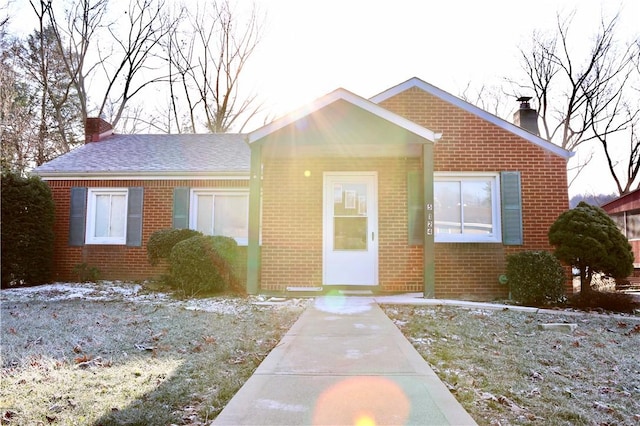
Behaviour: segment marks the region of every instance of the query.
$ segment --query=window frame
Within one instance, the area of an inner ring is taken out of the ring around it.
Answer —
[[[434,175],[434,187],[437,182],[455,182],[487,180],[491,180],[491,203],[492,225],[493,232],[489,234],[454,234],[434,233],[434,241],[437,243],[502,243],[501,193],[500,185],[501,181],[501,176],[499,172],[436,172]],[[438,208],[437,203],[434,207],[434,215],[437,222]]]
[[[86,224],[85,244],[90,245],[126,245],[127,241],[129,190],[128,188],[87,188]],[[97,200],[97,195],[116,195],[120,196],[124,195],[124,215],[123,220],[124,224],[123,235],[116,237],[95,237]]]
[[[618,228],[629,241],[639,241],[640,237],[636,237],[634,238],[630,237],[629,222],[629,217],[632,216],[632,217],[640,214],[640,209],[629,210],[610,214],[609,215],[616,224]],[[620,217],[622,220],[622,228],[616,220],[615,217]]]
[[[249,189],[244,189],[232,188],[227,189],[221,188],[191,188],[189,195],[189,229],[197,230],[198,204],[198,195],[213,195],[213,207],[215,210],[215,196],[242,196],[246,198],[247,206],[247,214],[245,220],[246,224],[247,234],[245,237],[232,237],[239,246],[248,246],[249,216]],[[215,229],[215,224],[213,221],[215,218],[215,214],[212,209],[212,224]]]

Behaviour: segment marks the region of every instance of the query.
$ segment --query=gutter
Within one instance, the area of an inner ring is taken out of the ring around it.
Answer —
[[[31,173],[40,177],[46,181],[73,180],[191,180],[195,179],[204,180],[249,180],[249,171],[243,172],[239,171],[217,172],[165,172],[161,173],[143,172],[62,172],[32,171]]]

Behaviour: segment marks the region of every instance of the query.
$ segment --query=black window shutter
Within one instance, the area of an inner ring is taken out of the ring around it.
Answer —
[[[174,187],[173,208],[173,228],[178,229],[187,229],[189,226],[189,211],[190,187]]]
[[[131,187],[128,191],[127,229],[127,233],[126,244],[129,246],[142,246],[142,232],[143,210],[143,187]]]
[[[410,245],[423,245],[424,241],[424,208],[423,204],[424,195],[422,174],[418,171],[409,171],[407,179],[407,189],[408,199],[407,203],[408,209],[408,236]]]
[[[69,246],[83,246],[85,242],[86,211],[87,197],[87,187],[71,187],[70,196],[69,234],[68,242]]]
[[[501,172],[501,203],[503,244],[506,245],[523,245],[522,209],[521,188],[521,179],[520,172],[516,171],[511,171],[507,172]]]

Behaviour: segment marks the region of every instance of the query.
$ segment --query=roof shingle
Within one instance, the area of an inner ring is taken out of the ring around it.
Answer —
[[[42,176],[85,173],[90,174],[113,173],[151,174],[212,173],[248,173],[250,169],[250,149],[243,134],[129,134],[125,135],[114,135],[97,142],[89,143],[36,168],[34,172]]]

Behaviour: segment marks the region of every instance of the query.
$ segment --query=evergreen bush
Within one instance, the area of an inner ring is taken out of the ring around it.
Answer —
[[[54,205],[50,189],[47,184],[38,177],[23,177],[8,171],[2,171],[2,177],[0,206],[1,210],[1,287],[17,285],[33,285],[45,283],[50,280],[53,263],[54,223]]]
[[[236,266],[238,262],[238,256],[237,243],[230,237],[197,235],[179,242],[171,250],[170,259],[171,275],[170,280],[171,284],[189,296],[199,294],[215,293],[238,288],[238,282],[236,274]]]
[[[179,242],[197,235],[202,235],[200,232],[189,229],[171,229],[164,229],[154,232],[150,237],[147,243],[147,253],[148,259],[151,265],[157,265],[160,260],[164,259],[168,260],[174,246]]]
[[[507,277],[512,296],[516,301],[526,304],[537,306],[556,303],[564,297],[564,286],[566,278],[565,271],[557,258],[547,251],[524,251],[507,256]]]
[[[555,247],[555,256],[567,264],[578,269],[580,273],[581,287],[581,293],[585,294],[592,291],[591,287],[592,277],[597,273],[602,273],[617,279],[625,278],[632,274],[634,258],[632,249],[625,235],[621,233],[614,221],[607,214],[603,209],[580,201],[578,206],[561,214],[551,226],[548,234],[550,243]]]

